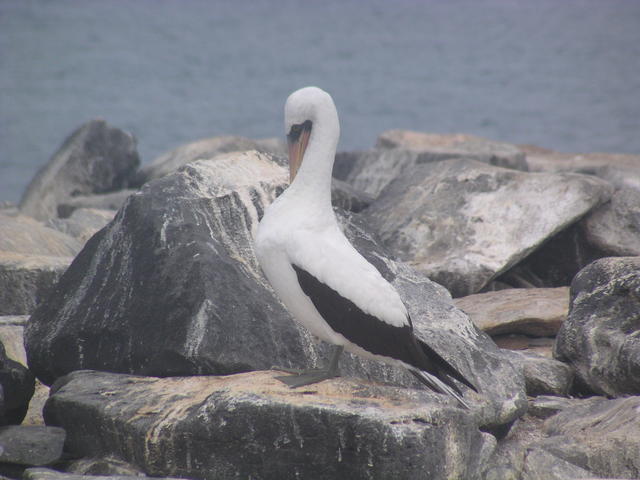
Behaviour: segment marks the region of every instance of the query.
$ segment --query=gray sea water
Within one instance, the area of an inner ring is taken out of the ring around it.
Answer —
[[[405,0],[243,1],[165,0],[0,0],[0,200],[18,200],[29,180],[72,130],[88,119],[100,117],[137,135],[143,163],[167,150],[194,139],[222,134],[262,137],[282,135],[282,108],[287,95],[294,89],[313,84],[332,93],[343,123],[340,150],[372,147],[378,133],[386,129],[403,128],[442,133],[463,132],[515,143],[529,143],[564,151],[602,151],[640,153],[640,0]]]

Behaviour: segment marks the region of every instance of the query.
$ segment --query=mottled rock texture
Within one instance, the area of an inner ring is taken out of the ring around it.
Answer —
[[[38,172],[29,185],[20,202],[20,210],[23,214],[42,220],[56,217],[58,205],[68,199],[76,196],[97,193],[104,193],[126,188],[139,164],[135,138],[130,134],[107,124],[104,120],[92,120],[83,125],[70,135],[46,165]]]
[[[411,264],[437,282],[447,287],[455,297],[476,293],[494,278],[526,257],[550,237],[569,226],[594,207],[607,200],[612,190],[609,184],[594,177],[568,174],[534,174],[496,167],[475,161],[455,159],[414,166],[395,179],[365,212],[368,221],[394,255]]]
[[[77,239],[84,244],[92,236],[110,222],[114,218],[116,211],[110,210],[87,208],[81,208],[74,211],[69,218],[61,218],[51,219],[48,223],[51,227],[60,231]]]
[[[554,336],[567,316],[569,304],[569,287],[560,287],[552,289],[540,289],[536,288],[528,289],[507,289],[462,297],[454,300],[454,304],[468,314],[476,326],[490,335],[517,333],[534,336]]]
[[[255,372],[224,377],[190,377],[160,379],[81,371],[63,378],[46,406],[46,419],[49,424],[63,426],[67,432],[67,448],[78,455],[89,456],[112,455],[138,466],[149,475],[212,479],[229,478],[279,479],[283,478],[418,479],[479,478],[479,470],[496,444],[491,436],[480,432],[471,413],[432,402],[433,393],[342,379],[331,380],[293,391],[273,378],[275,371]]]
[[[564,363],[532,352],[522,351],[505,351],[512,362],[522,368],[524,374],[527,394],[530,396],[545,395],[550,395],[567,396],[571,390],[573,382],[574,374],[573,368]]]
[[[577,376],[587,388],[597,393],[614,396],[640,393],[640,339],[638,335],[640,328],[640,257],[602,258],[582,270],[574,279],[571,286],[571,303],[568,317],[560,329],[554,348],[554,354],[558,359],[570,363],[576,370]]]
[[[293,321],[266,282],[254,256],[252,234],[264,209],[286,185],[287,171],[260,153],[245,152],[187,165],[178,172],[146,185],[139,193],[131,196],[114,221],[93,237],[71,265],[46,303],[35,311],[25,333],[30,368],[47,384],[73,370],[87,368],[127,373],[159,375],[228,374],[277,366],[302,367],[326,363],[327,345],[319,343]],[[483,395],[466,394],[478,406],[480,423],[490,428],[511,422],[526,409],[524,381],[489,338],[475,328],[466,315],[452,305],[448,292],[409,268],[386,258],[353,214],[340,213],[349,237],[399,290],[411,314],[418,335],[478,384]],[[343,374],[415,386],[415,380],[403,370],[345,354],[340,366]]]
[[[136,174],[135,184],[139,186],[151,180],[163,177],[175,171],[182,166],[198,160],[207,160],[221,154],[233,152],[254,150],[273,154],[284,155],[286,148],[279,139],[264,139],[256,140],[238,136],[218,136],[187,143],[159,156],[149,163],[142,166]]]
[[[27,413],[29,402],[34,393],[35,385],[35,376],[25,366],[7,356],[4,345],[0,342],[0,426],[5,425],[17,425],[21,423]]]
[[[72,261],[72,257],[58,257],[38,255],[30,255],[12,252],[0,251],[0,315],[23,315],[30,314],[36,306],[50,291]]]
[[[85,195],[81,195],[66,199],[57,206],[57,214],[59,218],[64,219],[70,218],[77,209],[117,210],[122,206],[128,197],[137,191],[133,189],[124,189],[113,192],[101,194]]]
[[[38,466],[47,465],[59,460],[62,454],[65,437],[65,432],[62,428],[47,426],[6,426],[0,428],[0,463],[8,463],[31,466]]]

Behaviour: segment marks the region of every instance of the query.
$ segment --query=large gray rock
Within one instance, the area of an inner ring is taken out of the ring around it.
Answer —
[[[568,396],[573,384],[574,372],[570,366],[562,362],[532,352],[522,351],[512,351],[506,350],[505,352],[512,363],[521,367],[524,373],[527,395],[532,397],[540,395],[549,395]]]
[[[105,226],[114,218],[116,211],[110,210],[87,208],[81,208],[74,211],[69,218],[61,218],[51,219],[48,223],[51,227],[60,231],[77,239],[84,244],[88,239]]]
[[[161,155],[149,163],[142,166],[136,175],[135,185],[140,186],[148,181],[166,176],[186,164],[199,160],[209,160],[220,154],[243,151],[254,150],[284,156],[286,148],[282,142],[277,139],[264,139],[256,140],[238,136],[217,136],[188,143],[180,146],[175,149]]]
[[[20,215],[12,216],[0,214],[0,251],[14,252],[23,254],[68,257],[73,257],[81,250],[82,244],[78,240],[60,232],[28,217]]]
[[[538,288],[523,289],[508,289],[466,296],[454,300],[454,304],[468,314],[476,326],[490,335],[519,333],[534,336],[555,336],[560,326],[567,316],[569,304],[569,287],[560,287],[552,289]]]
[[[572,282],[570,311],[558,334],[554,348],[554,357],[571,364],[576,370],[577,376],[591,391],[612,396],[640,393],[640,307],[640,257],[602,258],[582,270]]]
[[[65,437],[65,432],[62,428],[47,426],[8,426],[0,428],[0,463],[8,463],[31,466],[38,466],[47,465],[59,460],[62,454]]]
[[[72,261],[72,257],[59,257],[36,255],[30,255],[12,252],[0,251],[0,315],[26,315],[31,313],[37,305],[49,292]]]
[[[640,478],[640,415],[640,396],[612,400],[604,399],[585,402],[563,410],[545,421],[542,431],[549,437],[540,441],[536,446],[566,461],[591,472],[593,477],[628,478]]]
[[[399,259],[407,261],[450,290],[455,297],[476,293],[494,278],[527,256],[549,238],[569,226],[590,210],[610,198],[612,187],[607,183],[594,177],[568,174],[533,174],[491,166],[475,161],[457,159],[413,166],[392,182],[375,202],[366,210],[365,214],[373,229],[377,231],[385,244]]]
[[[62,378],[45,409],[48,424],[63,426],[67,432],[67,448],[76,455],[93,457],[111,455],[139,466],[149,475],[211,479],[232,478],[279,479],[283,478],[348,479],[420,479],[479,478],[479,471],[495,446],[493,436],[478,431],[476,421],[469,412],[432,402],[436,394],[345,379],[335,379],[296,390],[290,389],[274,378],[275,371],[255,372],[224,377],[188,377],[163,379],[81,371]]]
[[[587,240],[596,248],[612,256],[640,256],[640,189],[622,188],[613,194],[611,200],[589,214],[583,222]]]
[[[26,415],[28,410],[29,402],[34,393],[35,385],[35,376],[25,366],[7,356],[4,345],[0,342],[0,426],[5,425],[15,425],[20,424]]]
[[[278,366],[299,367],[326,363],[327,348],[291,319],[263,277],[254,255],[252,234],[266,205],[286,186],[287,171],[262,154],[247,152],[187,165],[178,172],[146,185],[139,194],[132,195],[113,221],[90,240],[61,279],[49,299],[33,313],[25,334],[30,367],[47,384],[70,371],[84,368],[152,375],[227,374]],[[398,289],[411,314],[417,333],[479,385],[483,395],[467,394],[470,402],[475,403],[480,424],[490,428],[510,423],[526,409],[524,380],[486,334],[477,330],[466,315],[451,304],[450,294],[407,266],[390,261],[354,214],[340,214],[350,238]],[[343,374],[415,386],[415,380],[403,370],[345,354],[340,366]]]
[[[23,214],[42,220],[56,217],[58,205],[71,197],[96,193],[104,193],[126,188],[139,164],[135,138],[130,134],[107,124],[104,120],[93,120],[84,124],[69,136],[47,164],[43,167],[31,181],[20,202],[20,209]]]
[[[77,209],[119,210],[129,196],[137,191],[133,189],[124,189],[117,191],[103,194],[83,195],[76,196],[66,199],[59,204],[57,209],[58,217],[62,219],[70,218]]]

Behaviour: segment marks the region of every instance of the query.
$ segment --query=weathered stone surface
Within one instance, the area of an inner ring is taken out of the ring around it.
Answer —
[[[566,319],[569,305],[569,287],[564,287],[552,289],[508,289],[466,296],[454,300],[454,304],[468,314],[476,326],[490,335],[517,333],[534,336],[555,336],[562,322]]]
[[[102,475],[95,475],[91,474],[87,475],[62,472],[46,468],[30,468],[25,470],[24,474],[22,478],[24,480],[140,480],[145,476],[133,475],[120,475],[116,474]],[[153,477],[158,480],[180,480],[173,477],[169,478]]]
[[[468,134],[433,134],[404,130],[389,130],[379,135],[376,146],[377,148],[386,149],[400,148],[420,152],[420,162],[438,161],[453,158],[464,158],[479,161],[493,165],[527,171],[528,167],[524,152],[514,145],[490,140]]]
[[[77,209],[119,210],[129,196],[137,192],[137,190],[131,189],[124,189],[113,192],[101,194],[87,195],[76,196],[65,200],[58,204],[57,211],[58,217],[64,219],[69,218]]]
[[[0,251],[0,315],[23,315],[30,314],[36,306],[49,292],[72,261],[72,257],[57,257],[37,255],[30,255],[12,252]]]
[[[598,249],[612,256],[640,256],[640,189],[623,188],[615,192],[610,201],[599,207],[585,218],[583,227],[588,241]]]
[[[176,173],[146,185],[140,193],[132,196],[111,224],[94,236],[71,265],[46,303],[35,311],[25,332],[30,367],[46,384],[73,370],[85,368],[150,375],[226,374],[278,366],[301,367],[326,363],[327,345],[317,342],[288,315],[261,274],[253,250],[252,234],[266,205],[286,186],[287,171],[259,153],[238,153],[214,160],[192,163]],[[453,306],[448,293],[408,267],[394,263],[381,253],[371,237],[342,213],[342,217],[354,242],[399,290],[408,307],[417,330],[442,355],[477,382],[483,395],[468,395],[478,405],[480,422],[489,428],[510,423],[526,409],[524,381],[489,338],[473,326],[468,317]],[[340,368],[343,374],[415,386],[415,380],[403,370],[345,354]]]
[[[361,381],[335,379],[293,391],[272,377],[278,372],[266,371],[222,377],[189,377],[160,379],[81,371],[63,378],[46,406],[47,423],[63,426],[67,431],[67,449],[76,454],[90,456],[109,454],[139,466],[149,475],[213,479],[224,478],[257,478],[264,479],[297,478],[332,479],[338,478],[403,479],[477,478],[481,466],[493,449],[495,442],[490,435],[479,432],[473,414],[432,402],[438,396],[429,392],[379,385]]]
[[[545,395],[552,395],[567,396],[571,389],[573,383],[574,371],[570,366],[564,363],[532,352],[522,351],[512,351],[506,350],[505,352],[513,363],[520,366],[524,374],[527,394],[530,396]]]
[[[92,236],[110,222],[116,214],[116,210],[110,210],[87,208],[81,208],[74,211],[69,218],[61,218],[51,219],[48,223],[51,227],[60,231],[77,239],[84,244]]]
[[[354,212],[360,212],[371,204],[373,200],[372,196],[363,192],[360,192],[349,184],[340,180],[333,179],[332,184],[332,204],[337,207]]]
[[[0,343],[4,345],[7,357],[10,359],[19,363],[26,367],[27,366],[26,353],[24,347],[24,338],[23,331],[29,317],[25,315],[20,316],[0,316]],[[28,410],[22,422],[23,425],[43,425],[44,421],[42,417],[42,409],[49,395],[49,388],[36,379],[35,384],[35,390],[29,402]]]
[[[72,461],[66,464],[64,469],[66,473],[87,476],[110,476],[108,477],[121,476],[136,477],[145,476],[144,472],[139,468],[129,463],[117,458],[110,456],[103,457],[83,458]]]
[[[281,155],[285,154],[286,148],[282,142],[277,139],[266,139],[256,140],[238,136],[218,136],[210,138],[203,139],[189,143],[163,154],[140,168],[136,176],[135,185],[139,186],[153,179],[161,178],[175,171],[182,166],[198,160],[209,160],[220,154],[243,151],[255,150],[266,153]]]
[[[545,240],[569,226],[591,209],[609,198],[612,190],[609,184],[594,177],[568,174],[533,174],[495,167],[474,161],[456,159],[414,166],[393,181],[384,192],[365,212],[366,217],[386,245],[399,259],[407,261],[450,290],[455,297],[476,293],[494,278],[520,261],[541,245]]]
[[[604,168],[610,167],[627,169],[640,173],[640,155],[605,153],[562,153],[537,147],[529,148],[520,146],[518,147],[526,153],[526,162],[531,172],[548,172],[552,173],[565,172],[572,172],[596,175],[602,172]]]
[[[40,223],[26,216],[11,216],[0,214],[0,251],[20,253],[31,255],[39,255],[69,257],[75,256],[82,249],[82,244],[77,240],[52,228],[47,227]]]
[[[6,426],[0,428],[0,463],[9,463],[32,466],[38,466],[50,464],[60,459],[65,439],[65,432],[62,428],[49,426]]]
[[[527,413],[527,414],[537,418],[544,419],[548,418],[563,410],[571,408],[575,406],[586,405],[592,402],[600,402],[606,398],[602,397],[591,397],[584,399],[569,398],[556,396],[541,395],[531,399]]]
[[[640,393],[640,339],[638,335],[640,328],[640,257],[602,258],[582,270],[575,278],[571,286],[571,303],[568,317],[560,329],[554,348],[555,357],[572,365],[581,381],[595,392],[611,396]]]
[[[566,461],[591,472],[593,476],[620,478],[640,478],[640,417],[637,413],[640,409],[640,397],[629,397],[620,399],[591,401],[565,409],[545,421],[543,432],[549,436],[538,443],[539,447]]]
[[[42,220],[57,217],[57,205],[74,196],[109,192],[126,187],[139,164],[135,138],[130,134],[107,124],[104,120],[93,120],[84,124],[69,136],[47,164],[38,172],[29,185],[20,202],[20,209],[23,214]]]
[[[586,479],[593,476],[590,472],[560,458],[541,448],[532,448],[527,452],[524,464],[521,480],[549,480]]]
[[[525,335],[515,334],[507,334],[503,335],[497,335],[492,338],[494,341],[500,348],[505,349],[535,353],[547,358],[552,358],[553,356],[552,350],[555,341],[555,337],[530,337]]]
[[[13,360],[6,355],[4,345],[0,342],[0,425],[20,424],[27,413],[29,402],[34,393],[35,383],[35,377],[25,366]]]

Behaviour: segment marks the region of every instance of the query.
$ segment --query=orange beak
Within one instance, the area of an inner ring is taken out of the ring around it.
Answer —
[[[288,136],[289,158],[290,181],[292,183],[302,163],[303,159],[309,140],[311,132],[311,122],[308,121],[299,125],[295,125]]]

